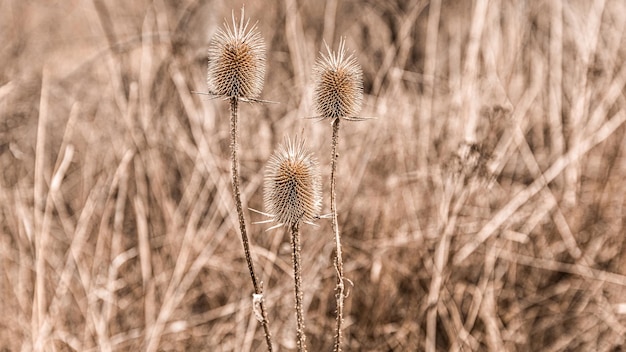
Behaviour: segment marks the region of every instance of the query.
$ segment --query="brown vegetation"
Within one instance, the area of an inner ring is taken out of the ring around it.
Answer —
[[[513,1],[329,0],[325,2],[288,0],[271,2],[249,1],[244,9],[264,37],[267,68],[260,98],[280,104],[239,103],[239,155],[243,208],[263,209],[263,171],[269,156],[286,135],[304,134],[322,169],[323,214],[329,213],[330,120],[315,122],[302,118],[315,116],[313,71],[324,41],[334,49],[343,35],[362,69],[364,90],[362,116],[377,118],[363,122],[342,121],[336,193],[347,295],[344,308],[343,347],[344,351],[621,351],[626,341],[626,3],[622,1]],[[211,38],[242,1],[6,1],[0,2],[0,310],[0,350],[93,351],[159,350],[266,351],[265,337],[253,309],[253,289],[244,258],[230,182],[229,103],[191,92],[207,92],[207,54]],[[335,243],[330,220],[319,219],[317,226],[300,226],[303,301],[308,349],[325,352],[333,348],[337,275],[333,264]],[[267,226],[247,225],[254,265],[262,285],[275,350],[293,350],[297,346],[288,228],[265,232]],[[246,211],[248,225],[264,217]]]

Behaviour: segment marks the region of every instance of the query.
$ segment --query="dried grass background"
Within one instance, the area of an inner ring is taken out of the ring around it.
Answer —
[[[513,1],[329,0],[325,2],[285,0],[246,3],[246,14],[256,20],[267,45],[268,72],[261,98],[281,103],[240,105],[242,198],[246,206],[262,210],[263,166],[284,135],[303,132],[328,179],[330,125],[300,118],[314,115],[312,67],[325,39],[334,48],[342,35],[364,70],[364,115],[379,119],[342,125],[337,189],[345,275],[353,284],[346,300],[345,351],[623,351],[626,340],[626,95],[626,4],[622,1]],[[229,181],[228,112],[226,103],[190,92],[206,90],[207,48],[218,26],[243,4],[239,1],[8,1],[0,4],[0,351],[95,351],[158,350],[264,351],[263,333],[252,312],[250,280],[243,257]],[[302,227],[303,279],[309,350],[328,351],[333,345],[335,275],[331,223],[322,219],[319,227]],[[253,255],[264,288],[274,342],[280,351],[296,348],[288,238],[282,229],[266,233],[262,225],[249,225]],[[323,214],[330,208],[325,195]]]

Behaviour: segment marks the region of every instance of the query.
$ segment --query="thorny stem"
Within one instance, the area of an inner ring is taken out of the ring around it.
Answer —
[[[238,216],[239,224],[246,262],[251,276],[255,294],[263,296],[263,291],[255,272],[250,251],[249,240],[247,235],[244,216],[239,187],[239,162],[237,154],[238,144],[237,140],[238,130],[237,123],[238,101],[237,97],[230,97],[231,127],[231,159],[232,185]],[[259,304],[263,320],[261,323],[263,327],[268,351],[272,351],[271,335],[264,303],[262,299]]]
[[[299,228],[298,222],[296,222],[290,226],[291,233],[292,257],[294,273],[295,291],[296,319],[297,317],[297,350],[300,352],[307,352],[306,343],[306,336],[304,332],[304,324],[303,303],[302,305],[303,297],[301,271],[300,243]]]
[[[342,249],[338,225],[338,221],[336,203],[336,174],[338,153],[337,152],[339,126],[340,118],[335,118],[332,124],[333,128],[332,137],[331,176],[331,202],[332,224],[336,245],[336,260],[335,265],[337,273],[336,300],[336,326],[334,347],[333,352],[341,352],[342,328],[343,323],[344,293],[344,283],[343,268]]]

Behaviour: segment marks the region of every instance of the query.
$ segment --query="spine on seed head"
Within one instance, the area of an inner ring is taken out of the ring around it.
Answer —
[[[342,38],[339,44],[338,50],[334,53],[326,44],[326,49],[327,53],[320,53],[321,55],[316,62],[314,68],[315,91],[314,96],[314,103],[318,116],[322,118],[348,118],[355,117],[360,111],[363,99],[363,83],[361,67],[353,55],[346,53],[344,39]]]
[[[293,225],[299,222],[310,223],[318,217],[321,209],[321,178],[316,158],[305,147],[305,140],[296,138],[292,141],[287,137],[270,158],[266,167],[264,179],[264,203],[267,214],[271,216],[276,223],[288,226]]]
[[[218,96],[232,97],[255,98],[259,96],[262,90],[266,66],[265,51],[265,44],[255,24],[250,26],[249,19],[245,20],[243,8],[239,22],[235,21],[234,12],[232,18],[232,27],[225,21],[224,28],[220,28],[210,43],[208,55],[208,74],[207,81],[210,93]]]

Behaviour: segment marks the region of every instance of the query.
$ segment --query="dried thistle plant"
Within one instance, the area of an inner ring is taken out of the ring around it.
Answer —
[[[264,203],[266,211],[277,224],[276,226],[289,225],[299,222],[310,223],[320,216],[321,204],[321,181],[317,161],[312,154],[305,149],[305,140],[296,138],[293,142],[287,137],[284,142],[269,159],[264,178]]]
[[[327,54],[321,53],[321,57],[316,61],[314,68],[314,75],[315,87],[314,100],[315,108],[319,118],[324,119],[334,119],[341,118],[349,120],[362,120],[363,118],[357,116],[361,108],[363,97],[362,71],[360,66],[352,54],[347,54],[345,50],[345,40],[342,38],[339,44],[338,52],[333,52],[325,43]]]
[[[250,26],[249,19],[245,21],[244,12],[242,8],[239,24],[235,21],[234,12],[232,19],[232,29],[228,23],[224,23],[224,29],[219,29],[211,42],[209,49],[208,76],[207,80],[209,91],[212,95],[233,98],[255,99],[259,96],[263,88],[266,65],[264,41],[255,25]]]
[[[336,251],[335,265],[337,274],[336,296],[337,300],[336,325],[334,351],[341,351],[344,300],[345,294],[341,240],[339,231],[336,201],[336,176],[338,152],[337,151],[339,135],[339,124],[341,119],[352,121],[361,121],[367,119],[357,116],[361,108],[363,97],[362,71],[359,64],[352,54],[347,54],[345,48],[345,40],[341,38],[338,49],[335,53],[326,45],[327,54],[321,53],[314,67],[314,74],[315,86],[314,101],[317,114],[320,119],[331,119],[333,128],[331,142],[331,207],[332,225],[335,239]]]
[[[291,233],[290,240],[292,247],[292,256],[295,284],[295,298],[297,325],[297,343],[298,351],[306,351],[306,336],[304,332],[303,296],[302,289],[299,228],[300,223],[310,223],[318,218],[321,207],[321,180],[317,160],[305,147],[304,139],[295,138],[293,142],[287,137],[284,142],[274,153],[269,160],[266,168],[264,180],[264,201],[267,214],[271,219],[265,222],[277,222],[272,228],[283,226],[289,227]]]
[[[261,318],[268,350],[272,351],[271,337],[267,315],[263,300],[263,289],[254,269],[245,222],[239,186],[239,162],[237,153],[238,147],[238,100],[249,101],[255,101],[261,92],[265,73],[265,44],[255,24],[250,27],[249,20],[245,19],[244,11],[242,7],[239,23],[235,20],[234,12],[232,16],[232,28],[226,22],[223,29],[219,29],[217,33],[211,42],[208,54],[208,67],[207,82],[210,94],[219,97],[227,98],[230,103],[230,137],[232,186],[238,217],[244,252],[254,289],[254,306],[260,308]]]

